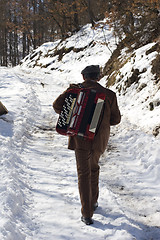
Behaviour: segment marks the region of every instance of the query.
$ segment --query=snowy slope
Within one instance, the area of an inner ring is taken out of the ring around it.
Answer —
[[[103,67],[110,56],[110,50],[99,43],[78,53],[80,58],[73,51],[63,57],[61,61],[44,57],[48,50],[53,50],[57,43],[49,43],[40,47],[41,52],[37,49],[41,56],[37,61],[45,64],[52,61],[52,68],[50,63],[45,69],[34,65],[36,60],[27,58],[22,65],[15,68],[0,68],[0,100],[10,112],[6,115],[0,116],[0,140],[1,170],[0,179],[1,183],[0,190],[0,240],[64,240],[76,239],[99,240],[103,239],[112,240],[160,240],[160,234],[160,179],[159,175],[160,167],[160,156],[159,135],[154,137],[150,128],[144,119],[142,113],[146,114],[148,121],[158,125],[160,109],[157,105],[152,113],[147,107],[140,107],[139,98],[148,95],[148,88],[144,88],[139,96],[132,85],[125,95],[118,96],[121,111],[123,115],[121,124],[111,129],[111,136],[108,148],[100,160],[101,169],[100,180],[100,191],[99,206],[94,215],[94,224],[86,227],[80,220],[80,204],[77,183],[77,176],[74,152],[67,149],[67,137],[56,134],[55,127],[57,117],[52,108],[52,101],[72,82],[82,82],[80,71],[88,64],[99,64]],[[104,36],[89,30],[89,26],[80,33],[84,36],[77,38],[77,47],[84,47],[93,40],[102,42]],[[111,39],[111,50],[115,48],[114,39],[111,38],[111,31],[106,29],[105,36]],[[129,101],[131,97],[138,101],[134,106],[134,112]],[[68,48],[74,44],[73,36],[68,43]],[[100,82],[105,85],[105,78]],[[158,92],[153,95],[159,97]],[[147,65],[151,62],[146,60]],[[147,69],[150,75],[149,69],[150,64]],[[148,113],[152,114],[150,119]]]
[[[90,25],[86,25],[81,31],[66,40],[61,42],[47,43],[44,44],[35,50],[22,61],[21,68],[26,70],[26,67],[35,71],[35,72],[39,71],[54,75],[62,86],[67,87],[68,82],[80,82],[82,81],[80,73],[83,68],[87,65],[95,64],[99,64],[103,70],[112,53],[116,48],[116,44],[112,30],[107,27],[103,28],[99,28],[93,30]],[[119,56],[120,62],[124,63],[116,75],[116,83],[113,87],[113,90],[120,93],[119,99],[121,106],[122,116],[124,111],[127,118],[134,124],[140,125],[142,129],[147,132],[152,133],[156,127],[160,127],[160,122],[159,118],[160,110],[160,86],[155,83],[155,76],[151,73],[152,66],[152,62],[158,54],[156,50],[152,50],[156,44],[156,42],[155,42],[144,45],[144,46],[132,51],[128,51],[128,48],[124,48]],[[127,82],[128,80],[137,69],[139,73],[138,77],[139,80],[127,87]],[[101,81],[103,85],[106,85],[106,80],[108,76],[104,76]],[[153,105],[154,110],[152,111],[149,107]]]
[[[159,92],[160,87],[155,82],[155,76],[151,73],[152,65],[152,61],[157,57],[157,51],[151,51],[152,47],[156,44],[155,43],[150,43],[132,52],[132,57],[131,55],[129,59],[129,54],[126,53],[127,49],[123,51],[120,57],[126,59],[128,56],[129,61],[121,68],[116,78],[116,87],[120,92],[120,96],[119,100],[121,101],[121,105],[122,109],[125,109],[125,114],[133,124],[136,124],[141,127],[144,131],[152,133],[152,132],[158,125],[160,128],[160,90]],[[128,84],[128,80],[132,75],[134,70],[139,72],[138,78],[140,79],[134,83],[128,88],[125,86]],[[149,50],[151,52],[148,54]]]

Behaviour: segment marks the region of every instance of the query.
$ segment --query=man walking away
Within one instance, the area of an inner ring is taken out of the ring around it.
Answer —
[[[100,79],[100,70],[99,65],[91,65],[83,69],[81,73],[83,77],[82,87],[95,90],[106,95],[104,107],[101,114],[95,136],[92,141],[75,135],[69,138],[68,148],[75,151],[78,179],[78,184],[81,203],[81,211],[82,215],[81,220],[87,225],[93,224],[92,216],[95,210],[98,206],[99,186],[99,159],[102,154],[105,150],[109,139],[110,131],[110,126],[120,123],[121,117],[117,102],[116,94],[112,91],[100,85],[98,82]],[[79,84],[71,84],[69,88],[59,96],[54,102],[53,107],[56,113],[60,114],[64,101],[66,95],[66,91],[73,88],[79,88]]]

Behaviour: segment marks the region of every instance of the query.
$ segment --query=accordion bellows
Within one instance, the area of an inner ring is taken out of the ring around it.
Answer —
[[[56,130],[59,134],[71,136],[77,135],[91,140],[94,138],[99,121],[100,116],[104,105],[106,95],[103,93],[96,92],[96,90],[85,88],[75,88],[67,91],[63,107],[59,116],[59,118],[56,126]]]

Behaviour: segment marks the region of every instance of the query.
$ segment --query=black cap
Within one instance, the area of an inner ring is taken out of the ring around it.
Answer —
[[[85,75],[83,74],[95,73],[100,74],[100,69],[99,65],[91,65],[89,66],[88,66],[81,71],[81,74]]]

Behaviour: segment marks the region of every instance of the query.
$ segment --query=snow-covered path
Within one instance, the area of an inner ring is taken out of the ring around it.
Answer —
[[[160,200],[160,184],[159,180],[160,162],[160,153],[159,140],[150,135],[143,132],[135,126],[131,125],[124,116],[121,124],[113,128],[109,145],[100,162],[101,167],[100,182],[100,190],[99,207],[96,211],[94,217],[94,225],[90,226],[85,226],[80,220],[80,205],[77,184],[77,176],[74,152],[67,150],[67,138],[59,135],[55,132],[55,125],[57,117],[52,108],[52,103],[55,98],[67,86],[62,86],[54,81],[52,76],[28,74],[22,72],[16,69],[4,69],[1,73],[1,79],[5,77],[2,88],[3,92],[1,95],[3,102],[7,99],[8,104],[7,108],[12,110],[4,119],[0,119],[0,124],[3,124],[3,129],[9,129],[7,132],[0,129],[3,134],[0,138],[1,146],[1,151],[3,152],[1,165],[2,169],[1,180],[2,186],[0,187],[2,216],[0,221],[1,225],[1,232],[0,239],[9,240],[63,240],[61,239],[69,240],[73,239],[78,240],[86,239],[91,240],[99,240],[103,239],[112,240],[160,240],[160,208],[159,204]],[[12,89],[12,93],[8,92],[8,89]]]

